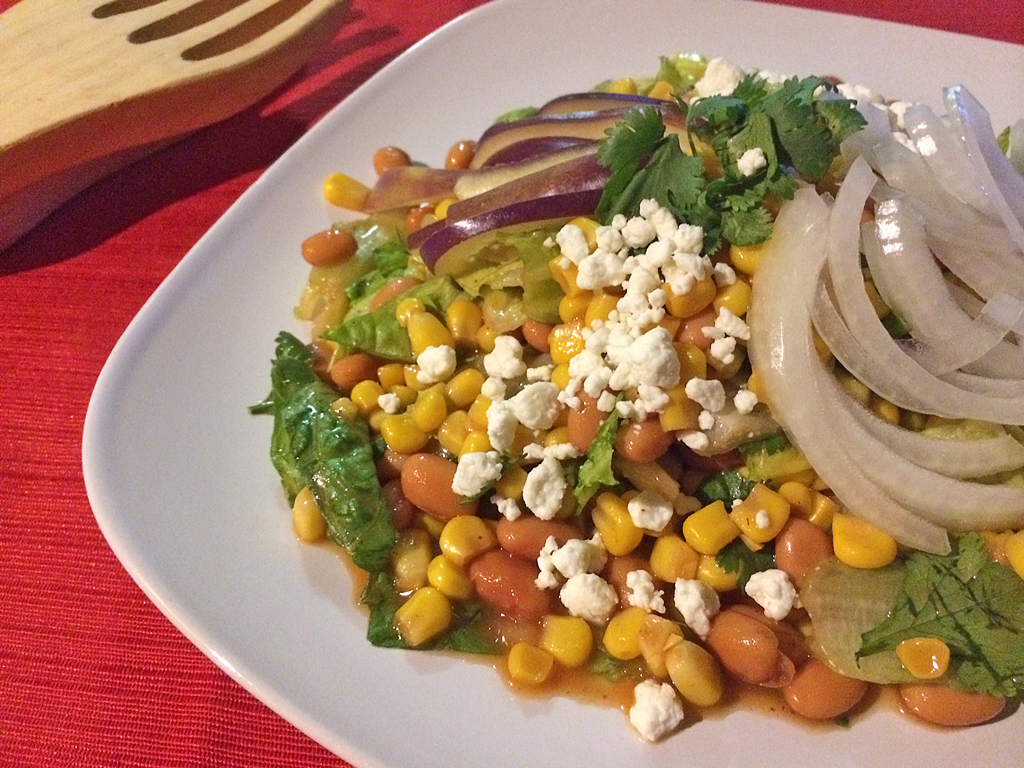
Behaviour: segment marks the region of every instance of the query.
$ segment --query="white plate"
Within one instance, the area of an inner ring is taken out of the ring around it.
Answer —
[[[997,724],[959,733],[935,733],[891,712],[878,711],[847,729],[809,730],[777,718],[739,711],[719,720],[694,725],[659,746],[642,746],[619,711],[570,701],[517,698],[488,667],[435,655],[374,649],[364,641],[365,618],[353,606],[352,581],[333,553],[296,542],[278,480],[267,458],[271,419],[249,416],[245,407],[265,396],[275,334],[283,328],[302,333],[290,313],[306,277],[297,246],[332,220],[319,192],[326,173],[341,170],[371,181],[371,153],[383,144],[400,144],[418,158],[439,164],[452,141],[477,135],[501,112],[625,74],[653,72],[659,55],[689,50],[728,57],[740,65],[796,74],[838,74],[888,95],[940,104],[940,86],[962,81],[991,108],[999,126],[1024,113],[1024,47],[759,3],[710,0],[579,1],[510,0],[487,5],[445,27],[386,67],[285,154],[191,251],[148,302],[119,342],[98,381],[86,420],[83,453],[86,488],[99,525],[124,567],[175,625],[232,677],[311,737],[363,768],[423,765],[468,766],[810,766],[945,765],[954,752],[998,767],[1018,764],[1024,752],[1024,721],[1019,713]]]

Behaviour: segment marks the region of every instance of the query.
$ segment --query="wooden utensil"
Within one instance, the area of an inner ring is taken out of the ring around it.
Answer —
[[[316,48],[332,35],[349,4],[344,0],[22,0],[0,16],[0,252],[66,200],[105,175],[190,132],[226,118],[257,102],[295,72]]]

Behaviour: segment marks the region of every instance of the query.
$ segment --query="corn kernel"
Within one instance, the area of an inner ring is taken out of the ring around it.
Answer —
[[[715,298],[717,290],[716,284],[710,275],[703,279],[695,282],[687,293],[680,295],[675,294],[667,283],[662,285],[666,295],[666,308],[669,314],[677,318],[687,318],[697,314],[710,305]]]
[[[632,95],[636,95],[638,91],[636,83],[632,78],[626,77],[615,80],[608,84],[607,89],[609,93]]]
[[[366,417],[367,422],[372,432],[379,434],[381,430],[382,422],[390,415],[378,408],[371,411]]]
[[[628,511],[627,503],[613,493],[605,492],[598,496],[592,515],[595,527],[601,534],[608,553],[616,556],[628,554],[639,545],[644,535],[642,530],[635,525]]]
[[[545,447],[550,447],[571,442],[568,428],[564,426],[560,426],[550,430],[544,439],[544,443]]]
[[[665,651],[665,663],[670,678],[676,688],[684,698],[691,703],[703,707],[711,706],[719,701],[724,691],[724,676],[716,659],[700,645],[682,638],[679,642],[670,643]]]
[[[556,365],[567,364],[575,355],[584,350],[585,344],[582,334],[582,324],[579,320],[572,323],[558,325],[552,330],[549,338],[550,344],[550,353],[553,361]]]
[[[353,387],[349,397],[356,405],[363,415],[367,415],[378,408],[378,398],[384,394],[384,390],[378,382],[370,380],[366,380],[358,383]]]
[[[662,428],[666,433],[682,430],[697,430],[699,416],[702,409],[700,405],[694,401],[688,400],[684,402],[670,402],[658,415],[659,422]]]
[[[567,223],[578,227],[582,230],[587,241],[588,249],[592,252],[596,249],[597,243],[596,230],[600,225],[598,221],[590,217],[576,217]]]
[[[838,510],[838,506],[834,500],[803,483],[795,481],[790,481],[782,484],[777,492],[789,502],[791,513],[799,517],[806,519],[824,530],[828,530],[831,526],[833,517]]]
[[[479,431],[471,431],[467,436],[459,452],[460,457],[469,453],[486,453],[492,449],[488,436],[485,432]]]
[[[566,296],[576,296],[584,290],[578,286],[577,281],[578,270],[575,264],[569,263],[563,266],[561,257],[556,257],[550,263],[549,270],[553,278],[558,284]]]
[[[331,407],[332,412],[341,417],[348,419],[356,418],[361,413],[359,408],[350,398],[340,397],[332,402]]]
[[[757,544],[762,544],[774,538],[790,518],[790,505],[784,497],[761,483],[757,483],[745,499],[731,509],[729,516],[744,535]]]
[[[868,387],[851,375],[845,375],[841,374],[837,378],[840,385],[846,392],[849,395],[863,405],[867,406],[871,398],[872,393]]]
[[[667,534],[656,538],[650,559],[650,564],[653,575],[662,580],[673,583],[678,579],[694,579],[699,561],[700,554],[676,534]]]
[[[554,615],[548,615],[543,619],[540,646],[549,653],[563,666],[571,668],[578,667],[585,663],[590,656],[593,648],[593,635],[590,625],[581,617]]]
[[[454,455],[458,454],[470,430],[469,414],[463,410],[456,410],[449,414],[444,420],[437,433],[437,438],[443,448]]]
[[[417,512],[415,519],[415,525],[417,530],[421,530],[428,535],[431,539],[435,541],[439,538],[445,524],[444,521],[422,512]]]
[[[730,244],[729,249],[729,258],[732,265],[735,269],[751,276],[755,274],[761,258],[767,244],[767,242],[749,246],[738,246],[734,244]]]
[[[900,409],[891,402],[874,394],[870,400],[869,409],[883,420],[894,425],[899,425],[900,421]]]
[[[445,554],[439,554],[430,561],[427,570],[427,578],[429,585],[437,589],[448,598],[455,600],[465,600],[470,598],[475,592],[471,581],[464,569],[454,563]]]
[[[884,567],[896,558],[897,548],[895,539],[866,521],[848,514],[836,513],[832,522],[833,544],[836,557],[842,562],[852,567],[868,569]]]
[[[476,344],[476,335],[483,323],[482,310],[475,302],[467,299],[457,299],[450,304],[446,311],[446,324],[457,344],[461,346],[470,346]]]
[[[666,315],[658,322],[657,326],[664,328],[668,331],[670,338],[675,338],[678,334],[683,323],[682,319],[674,317],[670,315]]]
[[[527,471],[517,464],[506,470],[502,477],[497,482],[495,488],[496,493],[506,498],[521,499],[527,476]]]
[[[446,386],[446,392],[448,397],[457,408],[467,408],[479,395],[486,378],[482,372],[473,368],[468,368],[459,372],[449,380]]]
[[[381,385],[384,390],[390,390],[391,387],[405,384],[404,371],[404,365],[401,363],[389,363],[379,367],[377,371],[377,376]]]
[[[764,388],[762,378],[756,370],[751,372],[747,382],[747,389],[755,395],[760,403],[767,403],[767,394]]]
[[[417,401],[418,392],[412,388],[403,384],[399,384],[388,388],[388,393],[393,394],[397,396],[402,406],[407,408]]]
[[[696,578],[711,587],[718,592],[725,592],[736,589],[738,581],[738,572],[725,571],[718,563],[714,555],[702,555],[698,564]]]
[[[558,310],[559,316],[563,323],[570,323],[585,318],[588,308],[593,298],[592,292],[588,291],[584,291],[572,296],[566,295],[560,300]]]
[[[620,611],[611,618],[604,632],[603,641],[604,646],[610,655],[621,660],[628,660],[633,659],[640,655],[639,636],[642,623],[648,612],[643,608],[634,606]]]
[[[683,637],[682,627],[675,622],[654,614],[647,614],[642,621],[638,637],[638,646],[651,674],[662,679],[667,677],[668,673],[665,661],[665,649],[673,639],[677,641]]]
[[[324,180],[323,193],[326,200],[333,205],[354,211],[362,211],[369,192],[367,187],[358,181],[342,173],[332,173]]]
[[[391,568],[395,588],[399,593],[415,590],[427,584],[427,573],[429,564],[433,556],[431,538],[426,531],[416,528],[409,528],[401,533],[390,554]]]
[[[877,288],[872,280],[864,280],[864,289],[871,303],[877,317],[881,319],[890,313],[890,309],[886,304],[878,292]]]
[[[751,296],[751,288],[750,284],[738,278],[733,284],[723,287],[716,295],[713,302],[716,312],[720,312],[724,307],[734,314],[740,317],[744,316],[749,308]]]
[[[704,351],[695,345],[683,342],[675,342],[673,346],[680,363],[680,383],[682,395],[679,399],[680,403],[688,398],[685,394],[685,383],[694,378],[703,379],[707,377],[707,357]]]
[[[410,414],[404,414],[390,415],[382,420],[380,427],[381,434],[390,449],[398,454],[411,454],[420,450],[428,443],[429,435],[417,427]]]
[[[703,555],[715,555],[726,545],[739,535],[740,530],[730,518],[722,500],[716,500],[686,518],[683,524],[683,532],[686,543]]]
[[[484,323],[476,334],[476,343],[480,350],[486,353],[493,352],[495,346],[494,341],[499,334],[488,324]]]
[[[434,216],[439,220],[446,218],[448,209],[452,203],[458,202],[458,199],[454,197],[446,197],[437,203],[434,208]]]
[[[533,685],[537,685],[546,681],[550,675],[553,668],[554,658],[548,651],[526,642],[518,642],[510,650],[507,661],[509,676],[515,682]]]
[[[417,365],[413,364],[405,364],[403,367],[403,374],[405,381],[405,385],[413,389],[418,391],[423,389],[427,386],[419,381],[418,376],[419,369]]]
[[[302,541],[313,542],[322,539],[326,534],[326,523],[318,506],[308,487],[304,487],[296,496],[293,503],[292,523],[294,532]]]
[[[470,420],[476,428],[480,428],[486,430],[488,425],[487,413],[492,403],[490,399],[481,394],[476,397],[468,410]]]
[[[441,385],[436,385],[428,389],[421,391],[409,412],[414,423],[420,430],[428,434],[437,432],[448,413],[446,400]]]
[[[611,294],[600,292],[592,297],[590,302],[586,308],[584,319],[584,325],[588,328],[592,326],[595,321],[599,320],[603,322],[607,320],[610,313],[615,310],[618,302],[618,297]]]
[[[1024,531],[1020,531],[1009,536],[1004,543],[1003,548],[1007,561],[1017,574],[1024,580]]]
[[[399,300],[395,308],[395,314],[399,324],[405,327],[410,317],[415,313],[419,313],[426,312],[426,308],[423,302],[419,299],[410,297]]]
[[[920,679],[932,679],[940,677],[947,671],[950,659],[950,650],[947,644],[936,638],[919,637],[905,640],[899,643],[894,651],[905,669],[913,676]]]
[[[569,368],[567,363],[557,365],[552,372],[551,381],[561,390],[565,390],[571,381],[571,377],[569,373]]]
[[[443,554],[456,565],[465,566],[476,557],[492,549],[497,546],[497,539],[490,525],[483,519],[474,515],[459,515],[448,521],[441,532],[439,543]]]
[[[413,351],[417,356],[431,346],[454,346],[454,340],[448,328],[436,317],[428,312],[422,311],[413,313],[407,318],[406,326]]]
[[[429,586],[418,588],[395,612],[395,625],[403,641],[411,647],[417,647],[436,637],[446,630],[452,620],[452,609],[448,598],[438,590]]]
[[[673,85],[667,81],[658,79],[650,89],[646,95],[650,98],[665,100],[672,100],[675,95],[675,89]]]

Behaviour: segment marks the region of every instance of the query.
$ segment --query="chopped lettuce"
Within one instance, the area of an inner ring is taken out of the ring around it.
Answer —
[[[599,427],[588,450],[586,458],[579,469],[574,494],[581,509],[597,492],[601,486],[613,486],[617,484],[612,465],[614,454],[614,446],[617,438],[619,425],[621,418],[617,410],[612,410]]]

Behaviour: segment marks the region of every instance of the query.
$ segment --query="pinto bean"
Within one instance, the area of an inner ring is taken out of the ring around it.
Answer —
[[[496,534],[500,548],[521,559],[536,561],[539,553],[549,536],[553,536],[560,546],[564,545],[569,539],[578,538],[582,535],[576,527],[569,523],[558,520],[543,520],[528,514],[511,521],[503,518],[497,522]]]
[[[822,562],[832,556],[833,551],[830,537],[819,527],[804,519],[791,517],[776,538],[776,567],[785,572],[796,586],[800,586],[809,574]]]
[[[716,616],[712,621],[706,644],[728,673],[742,681],[767,687],[781,687],[791,680],[795,672],[795,664],[780,651],[778,638],[769,627],[743,612],[727,609]]]
[[[648,560],[636,555],[610,556],[602,572],[603,578],[614,587],[618,595],[620,607],[624,609],[630,607],[628,599],[632,591],[627,585],[627,576],[631,571],[644,570],[650,572],[651,568]]]
[[[983,723],[993,719],[1002,711],[1006,703],[1004,699],[990,695],[958,690],[941,685],[919,684],[904,684],[899,686],[899,693],[905,707],[916,716],[930,723],[950,727],[964,727]]]
[[[485,553],[473,560],[469,567],[469,576],[479,597],[485,602],[515,619],[534,622],[551,612],[554,608],[555,592],[541,589],[534,583],[539,573],[536,565],[514,556],[499,548]]]
[[[615,446],[615,450],[626,458],[637,463],[644,464],[650,463],[655,461],[665,454],[673,442],[672,436],[665,432],[656,416],[641,422],[632,422],[621,428],[618,434]]]
[[[451,489],[457,465],[437,455],[425,453],[418,453],[407,457],[401,469],[401,487],[407,499],[414,505],[433,517],[443,521],[447,521],[459,515],[476,514],[478,507],[478,501],[462,503],[462,498]]]
[[[582,392],[578,395],[581,404],[578,410],[568,409],[567,424],[570,442],[581,452],[586,453],[597,431],[608,414],[597,409],[597,400]]]
[[[818,659],[812,657],[797,670],[792,680],[782,688],[783,695],[790,708],[798,714],[809,719],[818,720],[830,719],[846,713],[860,702],[868,690],[868,684],[863,681],[840,675]]]
[[[710,305],[696,314],[684,319],[676,337],[678,341],[691,344],[705,351],[710,348],[712,340],[703,333],[702,328],[714,326],[717,312],[713,305]]]
[[[525,320],[522,326],[522,330],[525,341],[532,347],[539,352],[546,353],[550,350],[549,335],[554,326],[531,320]]]
[[[337,265],[351,258],[357,250],[357,243],[352,233],[344,229],[337,230],[326,230],[313,235],[306,239],[302,244],[301,250],[304,259],[313,266],[327,267]]]
[[[393,523],[398,531],[404,531],[411,523],[415,514],[415,508],[404,495],[400,479],[393,479],[382,486],[383,495],[391,511]]]
[[[329,368],[328,373],[330,379],[337,387],[347,393],[359,382],[376,378],[379,364],[377,359],[365,353],[354,353],[338,360]]]
[[[387,481],[400,477],[402,467],[409,454],[400,454],[387,448],[376,462],[377,473],[383,480]]]
[[[396,278],[380,289],[369,302],[369,307],[371,310],[379,308],[393,299],[423,282],[416,277],[408,276],[402,276]]]

